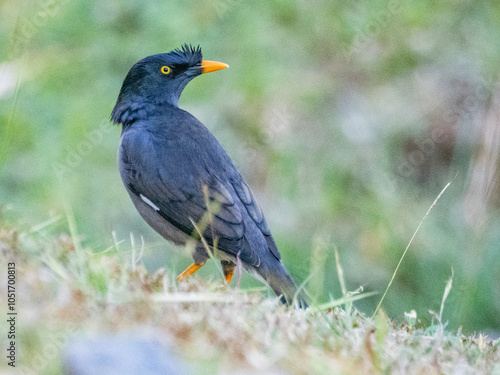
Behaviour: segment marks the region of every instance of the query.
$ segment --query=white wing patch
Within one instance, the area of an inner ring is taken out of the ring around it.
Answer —
[[[155,210],[155,211],[159,211],[160,209],[150,200],[145,196],[142,194],[140,194],[140,198],[147,204]]]

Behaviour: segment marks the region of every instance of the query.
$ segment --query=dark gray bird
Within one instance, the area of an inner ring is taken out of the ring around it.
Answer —
[[[305,299],[281,262],[281,257],[262,212],[252,192],[221,145],[205,126],[192,115],[178,107],[179,98],[185,86],[196,76],[229,67],[224,63],[202,60],[202,49],[185,45],[180,49],[143,58],[131,68],[124,81],[111,117],[113,123],[122,124],[122,132],[118,155],[121,178],[136,208],[145,221],[164,238],[178,245],[184,245],[192,237],[198,242],[193,255],[194,263],[178,277],[179,282],[184,280],[205,264],[208,257],[207,248],[221,261],[226,280],[229,284],[239,259],[244,268],[256,276],[264,279],[284,303],[307,307]]]

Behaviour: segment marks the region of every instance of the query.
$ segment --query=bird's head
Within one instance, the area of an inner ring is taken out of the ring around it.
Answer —
[[[111,116],[114,123],[126,123],[139,118],[146,114],[149,109],[154,110],[155,106],[167,104],[177,106],[179,98],[185,86],[195,77],[202,74],[228,68],[227,64],[202,59],[201,47],[193,47],[186,44],[182,48],[166,53],[149,56],[136,63],[129,71],[122,85],[118,99]]]

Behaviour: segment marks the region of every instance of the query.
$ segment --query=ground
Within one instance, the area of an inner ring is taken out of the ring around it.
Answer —
[[[62,374],[68,344],[77,339],[97,339],[117,334],[125,341],[139,339],[151,340],[172,353],[195,374],[359,374],[500,374],[500,340],[492,341],[483,335],[465,336],[458,332],[448,332],[436,313],[433,325],[424,327],[411,312],[407,313],[403,324],[397,324],[386,316],[382,310],[373,318],[365,316],[355,308],[356,302],[352,300],[336,301],[321,305],[314,305],[308,310],[297,310],[285,307],[265,288],[258,290],[242,290],[232,285],[228,287],[218,280],[206,281],[195,277],[182,284],[177,283],[174,275],[161,270],[148,275],[135,251],[120,253],[114,248],[97,254],[79,244],[78,239],[65,234],[54,236],[44,227],[25,231],[4,224],[0,229],[1,270],[7,280],[8,264],[14,263],[16,294],[14,308],[18,314],[15,328],[16,370],[28,374]],[[0,374],[14,373],[3,358]],[[2,297],[8,292],[4,281],[1,285]]]

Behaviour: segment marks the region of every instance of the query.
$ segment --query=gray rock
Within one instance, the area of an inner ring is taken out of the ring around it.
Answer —
[[[162,343],[156,340],[122,335],[107,335],[92,339],[84,338],[73,339],[68,345],[64,354],[64,369],[66,375],[135,375],[139,374],[144,375],[184,375],[190,373],[186,365],[178,358]]]

